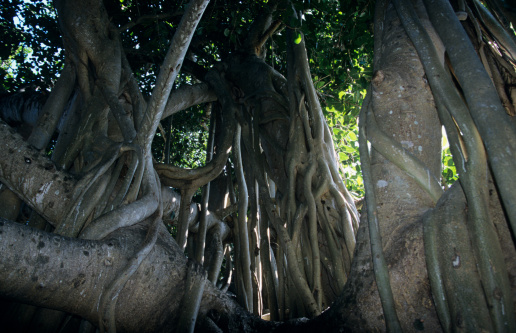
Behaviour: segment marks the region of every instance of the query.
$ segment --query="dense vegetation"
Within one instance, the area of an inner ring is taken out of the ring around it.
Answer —
[[[333,131],[336,148],[346,176],[348,188],[359,198],[363,196],[363,187],[360,172],[357,141],[358,128],[356,122],[365,91],[372,74],[372,19],[374,9],[370,1],[324,1],[318,3],[300,2],[300,8],[305,8],[302,30],[306,36],[307,46],[312,75],[329,124]],[[2,79],[0,93],[7,94],[22,90],[49,93],[64,65],[65,55],[54,9],[49,1],[3,1],[1,14],[2,43],[0,68]],[[176,9],[168,2],[127,2],[106,1],[107,9],[117,10],[112,19],[118,25],[132,28],[121,32],[128,59],[144,93],[149,93],[181,15],[180,9]],[[191,84],[197,74],[202,76],[205,71],[236,49],[245,38],[249,26],[264,5],[254,1],[226,1],[210,5],[211,20],[201,21],[194,40],[198,45],[191,51],[196,57],[196,66],[187,66],[176,82],[176,88],[182,84]],[[209,118],[201,107],[194,107],[190,110],[177,114],[172,121],[171,160],[178,165],[188,167],[198,166],[204,162]],[[286,53],[284,35],[280,33],[267,42],[267,62],[279,72],[286,73],[285,61]],[[163,158],[162,147],[164,140],[157,138],[154,156],[161,162]],[[141,19],[138,24],[130,23]],[[163,14],[163,9],[170,13]]]

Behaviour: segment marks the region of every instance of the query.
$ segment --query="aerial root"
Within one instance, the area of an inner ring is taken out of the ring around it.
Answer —
[[[360,157],[365,189],[367,215],[371,247],[371,252],[376,283],[377,285],[388,331],[397,332],[401,332],[401,328],[396,311],[394,299],[390,282],[389,274],[383,251],[379,223],[377,219],[375,194],[371,171],[371,164],[367,142],[365,120],[366,113],[371,104],[371,93],[368,93],[363,103],[360,115],[359,130],[359,143]]]
[[[141,265],[142,261],[146,258],[153,248],[156,242],[159,230],[159,227],[162,222],[162,205],[160,191],[157,191],[159,205],[157,211],[148,220],[148,230],[140,249],[128,263],[122,271],[111,283],[106,289],[102,295],[100,300],[99,315],[99,327],[101,332],[104,332],[107,327],[109,332],[116,332],[116,322],[115,313],[118,297],[123,288],[126,283]],[[152,170],[147,171],[153,174],[154,182],[154,188],[161,188],[158,175]]]

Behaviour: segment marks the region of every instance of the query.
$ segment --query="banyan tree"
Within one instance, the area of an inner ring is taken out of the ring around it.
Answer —
[[[13,2],[2,6],[9,55],[14,54],[18,25],[33,26],[48,32],[37,37],[58,42],[63,58],[53,64],[60,73],[46,93],[30,100],[4,81],[9,96],[2,98],[0,193],[0,286],[2,327],[27,332],[176,332],[407,331],[516,331],[515,309],[516,273],[515,225],[516,221],[516,130],[514,120],[516,101],[515,7],[504,0],[340,1],[223,1],[191,0],[188,4],[163,1],[54,0],[53,4]],[[348,188],[333,122],[327,123],[352,74],[352,53],[366,53],[365,49],[349,51],[356,41],[346,35],[369,40],[374,35],[372,75],[360,74],[367,89],[358,117],[344,106],[342,113],[359,128],[358,146],[365,193],[364,203]],[[442,175],[443,135],[449,144],[458,180],[449,185]],[[40,50],[49,60],[61,53]],[[23,12],[26,21],[15,23],[13,17]],[[180,147],[179,140],[188,140],[191,149]],[[36,57],[41,40],[32,46]],[[184,164],[188,154],[194,163]],[[39,71],[44,78],[50,68]]]

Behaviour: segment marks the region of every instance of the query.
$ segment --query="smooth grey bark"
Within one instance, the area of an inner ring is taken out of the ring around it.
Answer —
[[[54,225],[62,218],[67,211],[73,199],[74,191],[79,181],[73,176],[65,172],[59,170],[53,162],[46,156],[27,144],[19,134],[18,134],[0,119],[0,141],[3,149],[6,153],[0,161],[0,181],[7,186],[21,198],[26,203],[38,212]]]
[[[213,90],[205,83],[201,83],[194,85],[185,85],[173,90],[170,94],[168,101],[163,112],[162,119],[170,116],[182,110],[184,110],[192,106],[215,101],[218,100]]]
[[[170,46],[159,73],[150,100],[147,105],[146,116],[139,131],[138,139],[145,153],[150,155],[152,141],[159,123],[161,119],[173,86],[174,81],[180,70],[185,56],[196,28],[210,0],[191,0],[185,12],[171,42]]]
[[[424,212],[433,206],[435,201],[404,171],[399,168],[382,155],[387,153],[371,142],[371,149],[364,147],[363,152],[371,156],[371,174],[373,191],[369,190],[368,196],[374,196],[376,204],[368,210],[378,222],[382,242],[379,246],[384,253],[394,302],[385,305],[396,311],[402,331],[412,331],[415,326],[422,326],[426,330],[438,332],[441,328],[433,304],[429,287],[423,246],[421,218]],[[370,95],[373,113],[368,117],[375,117],[378,128],[410,154],[428,167],[429,179],[438,177],[440,173],[440,153],[441,131],[430,89],[424,77],[424,71],[415,51],[402,26],[392,5],[382,1],[377,4],[377,16],[375,23],[375,68]],[[386,324],[379,293],[373,270],[371,246],[368,234],[370,227],[366,221],[367,214],[363,211],[351,273],[343,293],[329,311],[326,320],[333,317],[356,330],[385,330]],[[361,117],[360,122],[366,125],[370,123]],[[366,137],[374,141],[374,136]]]
[[[489,161],[496,181],[501,184],[512,177],[512,170],[516,170],[516,130],[505,111],[495,90],[492,83],[459,21],[456,18],[452,8],[448,1],[432,0],[424,0],[429,16],[437,31],[442,39],[462,89],[466,92],[465,97],[474,121],[483,140]],[[516,192],[513,187],[500,186],[501,196],[513,230],[516,226]]]
[[[2,220],[0,246],[3,252],[12,251],[10,256],[5,256],[1,264],[1,270],[10,274],[2,274],[0,286],[2,295],[22,302],[78,314],[92,322],[98,322],[97,305],[104,290],[108,284],[126,264],[126,259],[134,253],[133,243],[141,243],[144,233],[138,230],[118,234],[101,241],[78,240],[44,232],[21,225]],[[129,287],[120,294],[119,306],[117,314],[117,325],[121,331],[138,331],[138,328],[157,327],[166,323],[166,315],[161,321],[154,319],[156,311],[167,312],[165,304],[173,308],[178,306],[178,300],[174,297],[174,293],[180,293],[184,273],[180,269],[185,263],[184,257],[173,251],[174,247],[169,242],[167,246],[171,250],[160,250],[158,246],[144,263],[141,270],[128,282]],[[155,290],[168,290],[166,292],[154,294],[147,292],[151,286]],[[134,303],[132,299],[139,299]],[[176,285],[170,282],[175,281]]]
[[[135,227],[118,231],[99,241],[74,239],[33,229],[1,218],[0,223],[0,250],[4,253],[12,253],[0,260],[0,271],[10,273],[0,274],[0,292],[5,298],[45,307],[57,309],[79,315],[94,323],[99,321],[98,303],[106,288],[125,266],[127,261],[134,253],[134,244],[141,244],[146,233],[145,228]],[[185,283],[187,259],[162,225],[155,246],[119,294],[116,310],[116,323],[118,332],[153,332],[174,330],[176,326],[182,299],[186,292]],[[237,306],[230,298],[208,282],[199,306],[199,316],[205,317],[213,308],[223,314],[231,313]],[[195,280],[203,277],[191,277]]]

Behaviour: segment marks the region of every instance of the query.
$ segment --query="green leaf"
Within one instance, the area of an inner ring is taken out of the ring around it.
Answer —
[[[353,132],[349,132],[348,135],[348,140],[352,141],[356,141],[358,140],[356,134]]]
[[[339,158],[341,162],[343,162],[349,159],[349,156],[346,154],[342,152],[339,152]]]
[[[347,153],[354,153],[356,149],[352,147],[349,146],[345,146],[344,149]]]
[[[295,44],[300,44],[302,40],[302,37],[300,33],[298,33],[297,38],[294,40]]]

